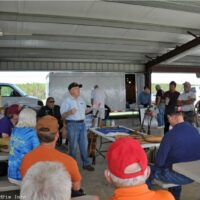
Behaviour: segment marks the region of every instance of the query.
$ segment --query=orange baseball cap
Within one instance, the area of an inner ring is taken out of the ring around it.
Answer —
[[[37,123],[37,130],[38,132],[43,134],[54,133],[56,134],[58,132],[59,126],[56,118],[52,116],[48,115],[45,116],[40,118]]]

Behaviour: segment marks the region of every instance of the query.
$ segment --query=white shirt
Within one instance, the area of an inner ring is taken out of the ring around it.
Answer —
[[[183,100],[196,99],[195,93],[191,91],[186,93],[184,91],[183,93],[179,95],[178,100]],[[194,110],[194,104],[190,104],[186,105],[182,105],[181,108],[181,109],[183,112],[192,111]]]
[[[93,99],[93,108],[104,108],[105,104],[105,100],[106,96],[104,92],[101,88],[97,88],[93,90],[91,94],[91,99]]]
[[[60,107],[61,116],[64,112],[67,112],[73,108],[75,108],[77,111],[73,114],[66,117],[66,120],[84,120],[85,118],[86,103],[85,102],[81,97],[75,98],[70,95],[70,96],[63,101],[61,105],[61,109]]]

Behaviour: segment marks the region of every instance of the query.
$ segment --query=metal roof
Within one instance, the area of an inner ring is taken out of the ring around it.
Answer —
[[[193,69],[200,67],[200,51],[199,44],[200,22],[200,1],[171,1],[167,0],[159,1],[114,1],[110,0],[70,1],[36,1],[25,0],[21,1],[0,1],[0,36],[0,62],[66,62],[108,63],[129,64],[139,66],[143,69],[153,60],[157,59],[156,65],[173,66]],[[197,37],[195,45],[178,52],[177,48],[195,39]],[[176,52],[172,57],[159,60],[158,57],[176,49]]]

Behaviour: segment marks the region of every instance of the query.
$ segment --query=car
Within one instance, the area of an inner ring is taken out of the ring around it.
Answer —
[[[19,104],[28,107],[32,108],[37,111],[38,110],[39,110],[42,105],[43,107],[43,102],[38,98],[37,97],[29,96],[27,94],[14,84],[8,83],[0,83],[0,89],[1,103],[0,107],[6,107],[13,104]]]

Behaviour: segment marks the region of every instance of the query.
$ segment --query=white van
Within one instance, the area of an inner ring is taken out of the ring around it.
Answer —
[[[14,104],[19,104],[32,108],[36,110],[39,110],[42,105],[43,107],[43,102],[39,99],[37,97],[29,96],[23,91],[20,88],[13,84],[7,83],[0,83],[0,89],[1,103],[0,107],[5,107]]]

